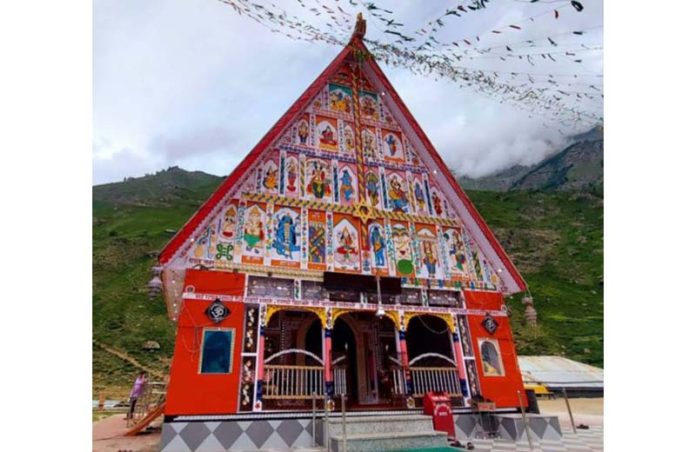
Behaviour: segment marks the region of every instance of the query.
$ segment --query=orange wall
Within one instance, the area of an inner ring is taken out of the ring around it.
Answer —
[[[477,369],[482,393],[484,398],[494,401],[498,407],[519,407],[518,390],[522,392],[522,400],[525,407],[527,402],[522,379],[517,360],[515,348],[509,321],[507,317],[494,317],[499,325],[493,336],[483,328],[482,323],[485,317],[478,315],[470,315],[468,318]],[[505,372],[505,376],[484,376],[483,371],[480,350],[478,343],[478,338],[488,338],[497,339]]]
[[[203,414],[224,414],[236,412],[239,389],[239,380],[244,314],[244,304],[239,302],[224,302],[231,314],[217,325],[206,316],[205,312],[211,301],[185,300],[181,305],[174,351],[170,374],[165,412],[166,415]],[[235,328],[231,367],[229,374],[200,374],[200,355],[204,328]],[[244,275],[224,272],[188,270],[185,279],[185,287],[193,284],[196,292],[235,295],[242,295],[244,288]]]

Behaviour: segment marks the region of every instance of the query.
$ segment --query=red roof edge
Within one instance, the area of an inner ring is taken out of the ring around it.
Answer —
[[[527,289],[527,285],[522,276],[516,268],[509,257],[472,202],[455,179],[429,139],[387,78],[362,41],[358,40],[356,44],[362,50],[369,53],[371,58],[367,58],[368,63],[387,90],[403,114],[438,166],[440,170],[445,176],[453,187],[455,191],[489,242],[500,259],[519,287],[521,292]]]
[[[189,236],[193,234],[195,230],[233,186],[236,181],[243,175],[250,166],[254,164],[263,151],[280,135],[285,128],[305,107],[320,91],[332,73],[339,68],[343,61],[352,51],[354,43],[361,40],[353,38],[316,79],[273,126],[207,200],[189,219],[179,231],[164,247],[158,257],[160,264],[166,264],[175,254]]]

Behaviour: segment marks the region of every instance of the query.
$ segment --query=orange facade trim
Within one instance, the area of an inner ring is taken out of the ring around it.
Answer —
[[[221,414],[235,413],[237,410],[243,333],[244,303],[224,303],[230,311],[229,316],[216,325],[205,313],[211,301],[183,300],[178,322],[174,353],[170,371],[170,381],[168,388],[165,415],[182,415]],[[231,358],[230,372],[225,374],[200,374],[201,351],[204,331],[209,330],[234,330]],[[202,292],[241,296],[244,292],[245,275],[226,272],[187,270],[184,287]]]

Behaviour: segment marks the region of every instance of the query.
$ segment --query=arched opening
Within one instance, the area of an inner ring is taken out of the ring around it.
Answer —
[[[345,368],[345,390],[348,402],[355,403],[358,401],[358,369],[356,343],[356,339],[353,330],[344,319],[339,318],[335,321],[332,336],[332,348],[333,352],[332,360],[335,364],[334,369]],[[337,386],[337,394],[344,389]]]
[[[452,347],[449,328],[446,322],[440,318],[428,315],[422,315],[411,319],[408,325],[406,336],[407,346],[409,359],[412,360],[424,355],[433,353],[445,356],[450,359],[453,359]],[[443,365],[443,359],[435,356],[427,356],[418,362],[419,366],[437,365],[435,366]]]

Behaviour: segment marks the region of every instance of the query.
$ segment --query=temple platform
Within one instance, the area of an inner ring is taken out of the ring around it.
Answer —
[[[165,452],[195,452],[245,450],[274,450],[307,449],[319,447],[329,441],[329,450],[340,451],[343,438],[341,412],[332,412],[325,421],[323,412],[317,412],[314,424],[310,412],[264,412],[218,416],[177,416],[165,420],[162,427],[161,450]],[[433,430],[431,418],[418,409],[408,410],[346,412],[346,433],[348,450],[400,450],[412,448],[447,447],[447,435]],[[463,442],[489,438],[485,431],[493,429],[496,440],[513,442],[527,441],[524,425],[521,414],[500,412],[492,415],[493,423],[487,421],[477,414],[466,410],[455,410],[454,417],[456,438]],[[529,414],[530,432],[534,441],[561,441],[562,435],[558,417]]]

